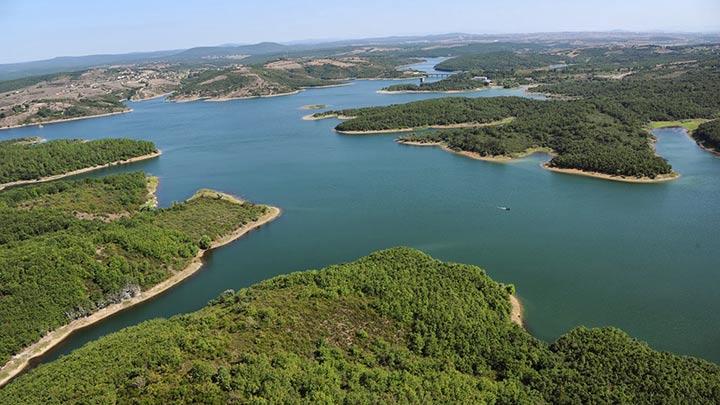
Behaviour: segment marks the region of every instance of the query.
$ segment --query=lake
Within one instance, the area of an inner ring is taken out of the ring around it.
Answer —
[[[473,160],[432,148],[397,145],[393,135],[345,136],[332,131],[338,120],[303,121],[302,105],[325,104],[331,109],[398,103],[445,95],[437,94],[377,94],[379,89],[399,81],[355,81],[349,86],[308,90],[293,96],[219,102],[170,103],[160,99],[130,103],[133,113],[29,128],[0,131],[0,139],[37,135],[48,139],[128,137],[152,140],[164,151],[159,159],[93,173],[94,177],[122,171],[142,170],[160,177],[158,196],[162,207],[191,196],[198,188],[212,188],[283,208],[281,218],[240,240],[207,255],[206,265],[193,277],[159,297],[78,332],[38,361],[49,361],[103,335],[144,320],[197,310],[226,289],[236,290],[276,275],[353,260],[376,250],[402,245],[418,248],[439,259],[479,265],[495,280],[514,284],[524,305],[527,327],[536,336],[549,342],[575,326],[616,326],[658,349],[699,356],[720,363],[720,181],[720,159],[702,150],[680,129],[656,130],[657,150],[683,175],[679,180],[660,184],[628,184],[548,172],[539,166],[549,157],[539,154],[506,165]],[[469,94],[475,97],[526,95],[520,90],[493,89]],[[421,66],[431,70],[433,59]]]

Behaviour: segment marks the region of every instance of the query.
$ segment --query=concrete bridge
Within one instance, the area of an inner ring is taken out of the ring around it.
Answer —
[[[449,73],[425,73],[424,76],[430,78],[446,78],[456,73],[457,72],[451,72]]]

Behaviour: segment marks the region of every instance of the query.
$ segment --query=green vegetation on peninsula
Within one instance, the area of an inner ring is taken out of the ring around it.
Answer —
[[[140,173],[130,173],[94,179],[60,181],[10,189],[0,193],[0,321],[0,363],[5,363],[14,355],[55,329],[114,304],[129,299],[182,272],[202,251],[212,247],[215,242],[241,231],[271,214],[277,215],[277,209],[238,200],[216,192],[204,191],[185,202],[161,209],[152,208],[153,188],[157,180]]]
[[[456,92],[478,90],[489,86],[489,84],[469,73],[458,73],[440,81],[418,84],[404,84],[392,85],[381,90],[384,92]]]
[[[442,142],[454,150],[472,152],[485,157],[510,156],[535,148],[551,148],[556,154],[548,164],[553,167],[577,169],[617,176],[642,177],[653,178],[672,173],[671,167],[663,158],[656,156],[650,142],[650,136],[633,120],[612,110],[604,111],[595,103],[583,101],[543,101],[512,97],[496,98],[448,98],[422,101],[400,105],[340,111],[341,115],[355,117],[339,124],[336,130],[355,132],[467,124],[468,127],[419,132],[400,139],[412,142]],[[501,125],[482,125],[500,121],[514,116]]]
[[[534,403],[670,403],[674,402],[709,403],[720,401],[720,367],[703,360],[658,352],[615,328],[576,328],[547,345],[510,321],[510,295],[514,288],[495,282],[476,266],[440,262],[418,251],[403,247],[377,252],[351,263],[277,277],[234,293],[229,290],[198,312],[166,319],[148,321],[94,341],[55,362],[41,366],[18,378],[0,392],[0,402],[59,403],[83,401],[90,398],[100,401],[162,403],[295,402]]]
[[[0,141],[0,188],[8,183],[36,180],[52,176],[62,175],[69,172],[125,161],[138,158],[155,156],[159,151],[153,142],[128,139],[105,139],[85,141],[81,140],[56,140],[44,142],[37,138],[25,138]]]
[[[695,139],[704,147],[715,152],[720,152],[720,120],[715,120],[698,125],[699,126],[692,134]]]

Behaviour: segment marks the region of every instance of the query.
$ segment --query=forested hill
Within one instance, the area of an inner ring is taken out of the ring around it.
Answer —
[[[228,291],[196,313],[149,321],[97,340],[52,363],[41,366],[19,378],[0,391],[1,403],[141,402],[146,403],[330,403],[680,403],[717,403],[720,399],[720,367],[707,361],[658,352],[614,328],[572,330],[550,345],[540,341],[510,321],[509,295],[514,288],[494,282],[479,267],[441,262],[413,249],[397,248],[376,253],[348,264],[277,277],[235,293]]]
[[[126,160],[152,154],[158,151],[154,143],[147,141],[127,139],[104,139],[87,141],[79,140],[56,140],[45,142],[37,138],[27,138],[9,140],[0,142],[0,185],[6,183],[25,180],[34,180],[49,176],[58,175],[77,170]]]

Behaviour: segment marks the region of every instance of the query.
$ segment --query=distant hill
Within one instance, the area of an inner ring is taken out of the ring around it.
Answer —
[[[45,60],[6,64],[0,64],[0,80],[7,80],[37,75],[80,70],[102,65],[140,63],[158,61],[183,62],[208,62],[214,59],[231,60],[233,56],[250,55],[254,62],[262,61],[272,55],[280,56],[305,52],[368,46],[387,46],[391,45],[417,47],[437,45],[484,43],[515,43],[554,44],[558,43],[580,45],[629,42],[662,44],[715,43],[720,42],[720,33],[652,33],[613,31],[611,32],[570,32],[507,34],[476,34],[454,33],[420,36],[397,36],[327,41],[298,41],[285,44],[268,42],[246,45],[237,45],[232,43],[216,46],[206,46],[183,49],[118,54],[60,57]]]
[[[71,71],[81,70],[96,66],[131,63],[136,63],[157,60],[183,51],[181,50],[167,50],[165,51],[143,52],[120,54],[110,54],[79,56],[64,56],[45,60],[5,64],[0,64],[0,80],[8,80],[31,76]]]
[[[286,51],[289,47],[281,44],[270,42],[263,42],[257,44],[249,45],[227,46],[219,46],[199,47],[191,48],[171,56],[168,59],[176,61],[183,61],[206,58],[219,57],[225,57],[235,55],[260,55],[274,53],[280,53]]]
[[[264,42],[252,45],[195,47],[189,49],[169,50],[120,54],[93,55],[83,56],[65,56],[45,60],[5,64],[0,64],[0,80],[9,80],[31,76],[81,70],[97,66],[151,62],[158,61],[183,62],[195,62],[215,58],[224,58],[234,55],[261,55],[284,52],[288,46],[270,42]]]

